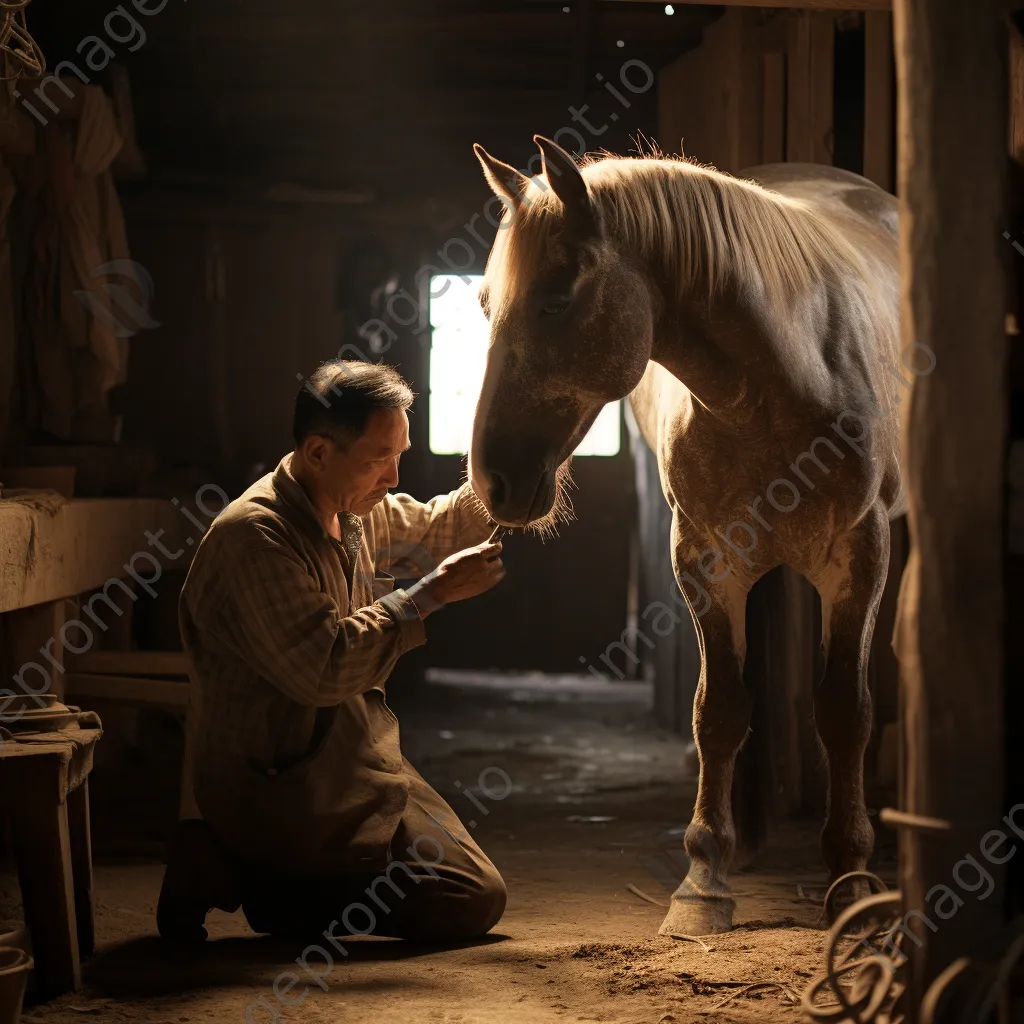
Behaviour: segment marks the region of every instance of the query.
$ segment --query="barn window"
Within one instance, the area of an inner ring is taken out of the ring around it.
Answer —
[[[429,379],[430,400],[429,429],[430,451],[435,454],[465,454],[470,446],[473,415],[483,380],[490,328],[480,308],[477,296],[483,275],[471,275],[468,285],[457,275],[438,275],[431,278],[430,318],[432,337]],[[612,456],[620,451],[620,401],[605,406],[592,427],[575,452],[577,456],[589,455]]]

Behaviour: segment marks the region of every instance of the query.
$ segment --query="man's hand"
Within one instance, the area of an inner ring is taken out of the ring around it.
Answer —
[[[436,569],[408,590],[423,618],[446,604],[477,596],[492,588],[504,577],[505,573],[500,557],[502,546],[500,541],[487,542],[459,551],[445,559]]]

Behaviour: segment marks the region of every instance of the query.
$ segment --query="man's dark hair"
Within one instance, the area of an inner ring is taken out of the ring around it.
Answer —
[[[336,360],[321,364],[299,390],[296,398],[293,423],[293,436],[297,447],[311,434],[328,436],[340,444],[346,444],[363,434],[371,414],[379,410],[407,410],[412,404],[414,395],[408,384],[394,368],[384,364],[350,360]]]

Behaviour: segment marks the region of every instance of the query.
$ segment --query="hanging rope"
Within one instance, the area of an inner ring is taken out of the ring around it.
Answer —
[[[30,0],[0,0],[0,53],[2,57],[0,64],[0,81],[15,81],[23,76],[38,77],[46,71],[45,57],[27,29],[25,11]]]

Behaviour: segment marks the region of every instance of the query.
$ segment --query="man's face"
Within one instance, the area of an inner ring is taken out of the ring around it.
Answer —
[[[307,461],[314,467],[317,483],[323,495],[331,505],[359,516],[367,515],[399,481],[398,465],[401,454],[410,447],[408,418],[405,410],[378,410],[372,414],[362,435],[344,447],[328,438],[317,436],[308,437],[302,446]]]

